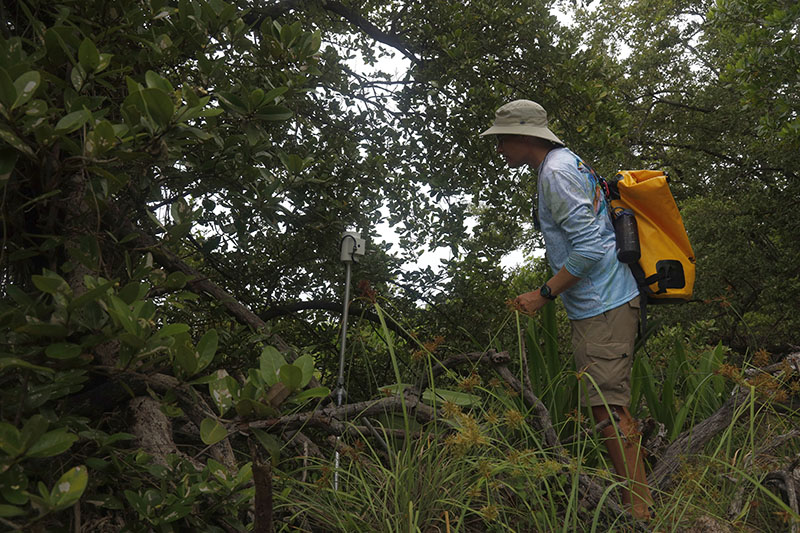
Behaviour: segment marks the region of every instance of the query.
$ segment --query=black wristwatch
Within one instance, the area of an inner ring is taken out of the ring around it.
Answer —
[[[550,287],[545,283],[540,289],[540,295],[549,300],[555,300],[557,296],[552,294]]]

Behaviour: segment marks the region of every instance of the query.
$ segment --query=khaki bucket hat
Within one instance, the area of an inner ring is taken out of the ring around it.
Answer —
[[[530,100],[519,99],[506,104],[497,109],[494,125],[479,135],[479,136],[509,134],[514,135],[524,135],[542,138],[561,145],[565,145],[554,133],[547,128],[547,112],[541,105]]]

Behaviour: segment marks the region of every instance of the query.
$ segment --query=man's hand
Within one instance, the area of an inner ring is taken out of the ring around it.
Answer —
[[[549,300],[543,297],[540,293],[539,289],[531,291],[518,296],[514,301],[515,305],[524,312],[532,315],[544,306]]]

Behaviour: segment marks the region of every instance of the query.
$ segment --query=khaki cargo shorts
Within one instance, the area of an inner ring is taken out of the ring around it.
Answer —
[[[596,406],[606,404],[610,405],[629,406],[631,373],[634,347],[638,328],[640,305],[640,299],[637,295],[633,300],[599,315],[585,319],[572,321],[572,345],[577,370],[588,374],[593,378],[583,377],[581,399],[582,405]]]

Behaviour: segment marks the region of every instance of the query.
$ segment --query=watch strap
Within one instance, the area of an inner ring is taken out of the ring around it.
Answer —
[[[552,292],[549,286],[548,286],[545,282],[540,289],[540,294],[545,298],[549,300],[555,300],[557,296],[552,294]]]

